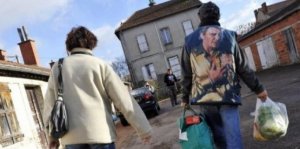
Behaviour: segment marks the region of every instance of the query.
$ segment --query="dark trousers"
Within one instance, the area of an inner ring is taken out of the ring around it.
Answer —
[[[65,148],[68,149],[115,149],[115,144],[113,143],[109,143],[111,144],[76,144],[66,145]]]
[[[178,104],[177,101],[177,90],[175,85],[171,86],[168,86],[169,94],[172,107],[173,106],[177,105]]]

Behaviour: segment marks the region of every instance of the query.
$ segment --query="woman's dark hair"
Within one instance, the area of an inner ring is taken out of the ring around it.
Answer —
[[[200,6],[199,10],[198,15],[202,23],[203,22],[217,22],[220,18],[220,13],[219,8],[215,3],[211,2],[206,2],[208,3],[204,3]]]
[[[68,33],[67,38],[65,44],[66,42],[66,47],[68,51],[72,51],[72,49],[77,48],[86,48],[91,50],[95,48],[97,44],[97,37],[90,31],[85,27],[81,26],[77,27],[73,27],[71,31]]]

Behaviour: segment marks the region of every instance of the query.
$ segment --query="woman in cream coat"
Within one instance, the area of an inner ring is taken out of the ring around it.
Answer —
[[[61,144],[65,146],[68,149],[87,149],[91,148],[96,149],[114,149],[115,147],[114,143],[116,139],[116,132],[114,123],[112,119],[112,103],[122,112],[132,127],[134,127],[141,139],[145,142],[149,142],[151,135],[151,127],[143,112],[140,107],[132,97],[123,83],[110,66],[100,59],[92,55],[92,49],[94,49],[97,43],[97,39],[94,34],[90,32],[87,28],[80,26],[72,29],[67,36],[66,43],[66,47],[70,54],[70,55],[64,58],[62,69],[63,83],[63,97],[66,105],[69,121],[69,132],[61,138]],[[48,89],[46,95],[44,106],[44,120],[47,127],[49,124],[49,119],[51,111],[54,105],[57,94],[58,65],[56,62],[52,68],[48,84]],[[59,142],[50,137],[50,142],[49,147],[53,147],[59,145]]]

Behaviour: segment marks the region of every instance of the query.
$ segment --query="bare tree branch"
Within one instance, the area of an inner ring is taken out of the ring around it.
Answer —
[[[240,26],[236,27],[236,30],[239,35],[243,35],[247,33],[253,29],[255,28],[256,23],[254,22],[248,22],[250,23],[239,25]]]
[[[129,74],[129,71],[126,61],[124,57],[119,57],[117,58],[113,61],[111,65],[112,65],[112,67],[114,70],[119,76],[121,78],[124,80]]]

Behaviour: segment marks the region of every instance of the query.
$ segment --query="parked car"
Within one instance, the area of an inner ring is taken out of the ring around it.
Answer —
[[[140,106],[144,113],[147,114],[151,114],[158,115],[159,113],[160,107],[157,101],[157,99],[155,95],[155,92],[151,92],[148,88],[144,87],[142,87],[130,91],[130,93],[134,98]],[[127,126],[128,124],[127,120],[125,118],[122,113],[118,112],[117,112],[120,119],[121,123],[123,126]]]

